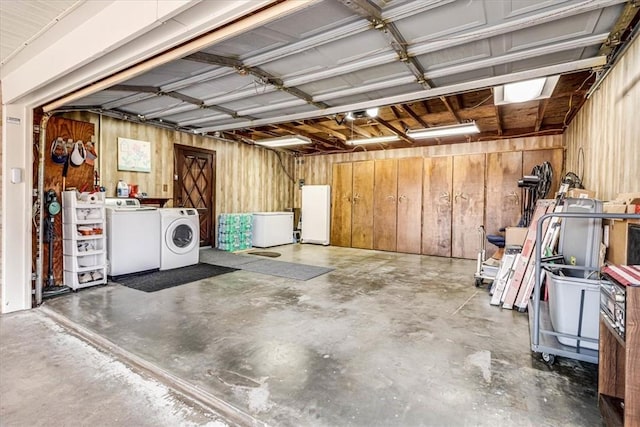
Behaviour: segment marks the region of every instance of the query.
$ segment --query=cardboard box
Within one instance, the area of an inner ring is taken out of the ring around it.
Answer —
[[[595,198],[595,192],[593,191],[588,190],[584,189],[577,189],[575,188],[568,191],[566,197],[571,198],[587,198],[591,199]]]
[[[609,235],[608,247],[606,257],[607,261],[612,264],[627,264],[627,247],[628,239],[627,235],[628,229],[628,220],[605,220],[605,227],[608,227],[608,237]]]
[[[615,200],[616,202],[624,204],[636,204],[636,200],[640,202],[640,193],[636,192],[634,193],[619,193]]]
[[[603,212],[606,213],[626,213],[627,209],[627,205],[616,202],[607,202],[603,203]]]
[[[525,240],[527,235],[528,228],[524,227],[506,227],[505,232],[505,246],[523,246]]]

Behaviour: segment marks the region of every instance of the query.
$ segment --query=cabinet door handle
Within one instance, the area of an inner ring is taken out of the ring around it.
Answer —
[[[400,195],[398,198],[398,202],[401,203],[402,201],[407,199],[407,196],[403,195]]]
[[[456,193],[454,197],[454,201],[457,202],[457,199],[460,198],[464,200],[468,200],[468,196],[461,192],[457,193]]]
[[[451,195],[447,192],[442,192],[439,197],[440,200],[444,200],[447,205],[451,203],[450,196]]]
[[[520,204],[519,195],[515,192],[513,191],[506,196],[506,197],[511,198],[513,198],[514,202],[512,202],[516,205]]]

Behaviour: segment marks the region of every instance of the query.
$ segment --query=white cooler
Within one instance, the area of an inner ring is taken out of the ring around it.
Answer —
[[[258,212],[253,214],[252,246],[261,248],[293,243],[293,212]]]

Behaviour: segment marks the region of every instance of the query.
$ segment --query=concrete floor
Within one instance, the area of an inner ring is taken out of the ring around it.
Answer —
[[[117,426],[155,426],[166,425],[224,427],[228,425],[218,416],[194,404],[153,379],[140,374],[113,357],[98,350],[72,335],[37,309],[0,316],[0,425],[5,426]]]
[[[244,418],[271,425],[352,426],[491,426],[513,424],[524,426],[592,426],[601,424],[597,403],[597,366],[563,358],[551,369],[530,352],[527,315],[490,306],[487,291],[473,287],[473,261],[309,245],[289,245],[271,249],[283,253],[279,260],[334,267],[334,271],[305,282],[240,271],[149,294],[113,284],[85,290],[47,301],[45,307],[114,343],[121,348],[184,380],[234,407]]]

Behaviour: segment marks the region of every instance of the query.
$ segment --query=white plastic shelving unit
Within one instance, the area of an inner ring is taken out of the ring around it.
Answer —
[[[74,191],[64,191],[62,202],[64,284],[74,290],[107,283],[106,258],[105,215],[105,193],[78,193]]]

